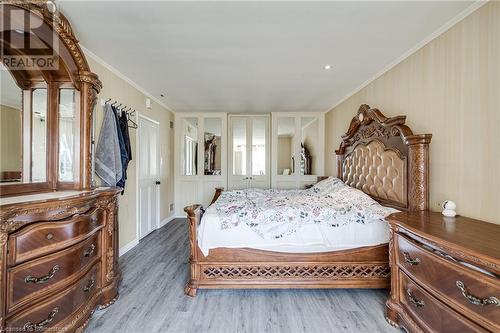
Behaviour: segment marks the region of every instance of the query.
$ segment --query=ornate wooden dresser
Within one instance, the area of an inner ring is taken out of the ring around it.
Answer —
[[[391,275],[391,296],[387,302],[387,319],[391,324],[405,328],[408,332],[500,332],[500,226],[463,217],[447,218],[438,213],[424,212],[403,212],[391,215],[388,219],[391,229],[390,253]]]
[[[18,202],[0,206],[0,258],[1,270],[0,281],[1,331],[41,331],[48,330],[70,332],[83,330],[91,315],[97,307],[103,308],[113,303],[118,294],[117,288],[120,273],[117,262],[118,252],[117,194],[120,189],[109,188],[78,192],[65,192],[55,192],[52,199]]]
[[[0,331],[43,331],[71,332],[83,330],[95,307],[104,307],[112,303],[118,295],[117,288],[120,275],[117,263],[118,247],[117,195],[119,188],[94,189],[93,166],[95,109],[98,94],[103,84],[92,71],[80,47],[69,22],[53,1],[34,0],[18,1],[0,0],[0,18],[4,23],[0,38],[2,66],[7,69],[2,75],[2,93],[9,92],[9,105],[0,105],[0,112],[8,112],[8,126],[13,129],[10,136],[0,136],[2,147],[9,145],[9,149],[0,149],[1,162],[0,170]],[[35,65],[15,65],[6,59],[29,59],[34,55],[46,59],[47,63],[37,61]]]

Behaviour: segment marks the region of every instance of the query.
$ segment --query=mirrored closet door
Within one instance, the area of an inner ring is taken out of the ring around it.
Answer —
[[[324,114],[318,113],[272,113],[272,188],[291,189],[295,188],[302,189],[307,185],[315,183],[318,176],[324,175]]]
[[[254,115],[250,116],[242,115],[229,115],[229,152],[228,156],[229,160],[229,189],[258,188],[270,188],[270,139],[269,135],[270,123],[270,119],[269,115]]]
[[[183,207],[194,203],[202,203],[205,207],[210,203],[216,187],[227,187],[227,113],[184,113],[176,114],[175,127],[176,138],[175,143],[176,159],[175,163],[176,183],[176,201],[174,209],[177,215],[182,214]]]

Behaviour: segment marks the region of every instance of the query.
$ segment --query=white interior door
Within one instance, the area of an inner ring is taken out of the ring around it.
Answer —
[[[230,189],[255,188],[270,188],[270,176],[269,123],[269,115],[258,115],[256,116],[229,116],[229,140],[230,146],[228,160],[229,158],[229,177],[228,181]]]
[[[159,226],[159,189],[160,179],[159,166],[160,162],[159,145],[159,123],[155,121],[139,115],[139,135],[138,150],[139,156],[138,160],[139,170],[139,187],[138,185],[139,193],[139,238],[143,238]]]

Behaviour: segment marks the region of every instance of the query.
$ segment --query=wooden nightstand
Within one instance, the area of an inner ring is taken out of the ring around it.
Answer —
[[[402,327],[411,332],[500,332],[500,225],[480,221],[463,217],[447,218],[438,213],[426,212],[402,212],[390,215],[388,219],[391,230],[390,241],[391,295],[386,304],[387,319],[392,325]]]

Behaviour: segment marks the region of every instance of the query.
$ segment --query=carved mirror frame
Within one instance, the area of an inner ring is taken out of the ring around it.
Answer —
[[[46,82],[48,103],[47,108],[48,119],[47,126],[47,157],[46,181],[37,183],[25,183],[0,185],[0,196],[12,195],[59,190],[82,190],[92,188],[92,134],[93,112],[97,99],[97,95],[101,89],[102,85],[97,75],[91,72],[90,68],[67,19],[51,2],[35,0],[23,1],[0,0],[0,12],[3,22],[10,20],[11,10],[21,10],[25,12],[25,16],[31,17],[35,16],[43,20],[43,24],[35,30],[29,28],[24,31],[25,38],[30,38],[28,34],[33,34],[47,45],[57,55],[58,69],[51,69],[37,70],[38,76],[31,70],[9,70],[19,87],[25,90],[40,84],[41,78]],[[79,120],[79,132],[77,137],[79,149],[74,160],[77,164],[76,173],[73,182],[59,182],[58,168],[59,150],[58,133],[58,119],[59,89],[70,87],[78,92],[75,101],[75,107]],[[17,49],[11,45],[11,38],[6,35],[12,33],[6,30],[4,26],[0,32],[0,46],[2,50],[2,63],[5,55],[24,55],[22,50]]]

